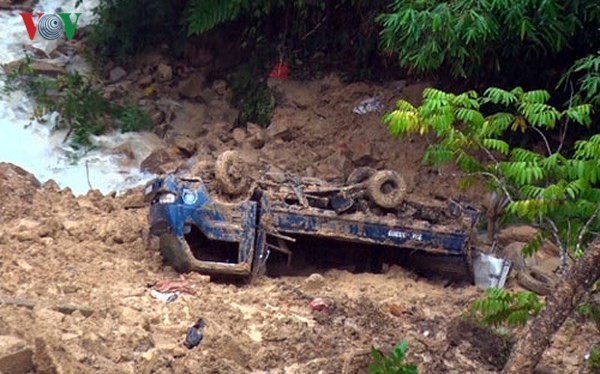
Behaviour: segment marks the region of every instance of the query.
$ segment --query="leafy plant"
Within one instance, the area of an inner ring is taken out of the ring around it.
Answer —
[[[370,373],[375,374],[418,374],[418,370],[416,364],[409,364],[404,362],[409,343],[405,341],[397,344],[391,353],[388,357],[384,356],[380,351],[373,347],[371,349],[371,353],[373,361],[369,366]]]
[[[526,324],[530,316],[534,316],[538,314],[543,306],[535,293],[526,291],[522,292],[511,292],[501,289],[491,288],[486,291],[486,297],[476,301],[472,304],[471,309],[474,313],[478,314],[482,323],[486,325],[493,326],[505,325],[512,326],[520,326]]]
[[[509,0],[483,0],[479,1],[461,0],[453,1],[431,0],[392,0],[389,12],[379,15],[378,20],[383,27],[381,34],[382,45],[386,50],[397,53],[401,66],[418,73],[429,72],[448,66],[454,76],[464,78],[478,76],[483,72],[495,74],[501,71],[524,75],[523,69],[532,68],[533,73],[541,61],[577,44],[579,40],[597,34],[600,14],[593,0],[587,0],[575,2],[526,0],[516,2]]]
[[[585,245],[595,238],[600,229],[600,190],[597,185],[600,180],[600,134],[593,135],[588,139],[575,142],[573,150],[567,154],[564,144],[567,129],[572,125],[587,127],[590,123],[591,105],[584,104],[572,106],[562,111],[548,104],[549,94],[542,90],[525,91],[519,87],[509,91],[496,88],[488,88],[481,97],[474,91],[458,94],[448,93],[434,89],[425,89],[423,104],[418,108],[403,100],[398,101],[396,110],[386,115],[384,120],[389,126],[391,133],[397,136],[414,133],[423,135],[432,131],[439,140],[427,149],[424,160],[433,163],[446,163],[454,161],[467,178],[484,177],[491,188],[505,195],[509,201],[507,212],[542,229],[561,250],[561,268],[565,267],[569,257],[576,258],[582,255]],[[513,134],[539,137],[542,148],[536,151],[512,145],[504,138]],[[556,142],[547,137],[543,131],[556,130],[560,135]],[[542,241],[538,237],[529,249],[533,252]]]
[[[34,110],[33,119],[43,122],[46,114],[53,112],[59,112],[58,120],[55,125],[57,129],[64,128],[68,130],[65,140],[70,137],[72,146],[76,149],[83,148],[88,149],[93,146],[91,135],[99,135],[112,128],[118,128],[125,132],[130,131],[137,131],[151,128],[152,123],[148,114],[139,107],[130,105],[125,107],[111,102],[104,97],[101,86],[95,84],[88,78],[84,77],[77,72],[61,74],[54,78],[48,78],[36,73],[33,69],[30,58],[26,58],[17,69],[9,74],[4,89],[10,91],[22,89],[35,100],[36,106]]]
[[[137,54],[165,43],[169,44],[171,51],[181,45],[185,38],[185,25],[181,22],[186,1],[182,0],[167,1],[157,0],[101,0],[94,9],[94,14],[98,19],[85,37],[89,57],[98,67],[109,61],[125,64],[130,63]]]
[[[600,106],[600,50],[595,54],[589,55],[576,61],[567,71],[560,80],[558,85],[562,86],[566,89],[574,90],[574,87],[569,87],[570,83],[575,81],[577,89],[574,91],[573,103],[589,103],[596,107]]]

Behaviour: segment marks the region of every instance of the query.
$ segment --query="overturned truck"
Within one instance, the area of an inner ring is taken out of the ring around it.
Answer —
[[[289,267],[298,252],[320,264],[333,263],[350,255],[358,270],[380,271],[383,264],[401,262],[417,265],[424,271],[439,272],[472,277],[470,234],[478,218],[477,210],[468,205],[452,199],[445,201],[418,201],[406,196],[406,184],[400,175],[390,170],[376,171],[370,168],[358,168],[342,183],[332,183],[313,178],[299,178],[287,173],[272,174],[264,173],[250,182],[243,165],[234,152],[228,151],[219,157],[212,172],[205,175],[193,175],[176,173],[157,178],[146,185],[144,192],[146,201],[150,203],[149,219],[151,235],[159,238],[160,251],[167,262],[180,272],[196,271],[208,274],[234,275],[248,277],[265,272],[267,263],[278,261]]]

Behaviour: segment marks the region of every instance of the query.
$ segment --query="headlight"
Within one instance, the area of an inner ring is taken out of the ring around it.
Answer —
[[[162,204],[167,204],[174,203],[176,200],[176,195],[172,193],[164,193],[158,196],[158,202]]]

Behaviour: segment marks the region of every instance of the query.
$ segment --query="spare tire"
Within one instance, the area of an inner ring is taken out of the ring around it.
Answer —
[[[371,178],[376,172],[374,168],[366,166],[362,167],[359,167],[353,170],[348,177],[346,183],[348,185],[357,184],[365,182]]]
[[[403,201],[406,193],[407,187],[405,180],[397,172],[389,170],[384,170],[375,173],[368,182],[367,189],[368,194],[375,204],[383,208],[392,209],[398,207]]]
[[[544,296],[549,295],[554,288],[558,281],[558,277],[551,273],[545,273],[538,270],[534,268],[526,268],[518,272],[517,279],[518,283],[525,288],[538,294]]]
[[[219,155],[215,165],[215,177],[219,186],[224,193],[231,195],[238,195],[246,191],[248,185],[246,169],[237,152],[235,151],[226,151]]]

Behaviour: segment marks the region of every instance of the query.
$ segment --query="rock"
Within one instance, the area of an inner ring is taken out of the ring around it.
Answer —
[[[194,99],[199,97],[202,95],[205,83],[205,76],[197,73],[192,75],[188,78],[184,80],[180,81],[177,87],[178,92],[182,97],[190,99]]]
[[[357,167],[370,165],[376,161],[373,156],[373,149],[370,143],[366,141],[362,141],[358,142],[354,142],[349,145],[349,153],[352,161]]]
[[[184,102],[181,109],[177,112],[175,120],[171,124],[172,130],[175,134],[182,135],[186,135],[193,139],[202,135],[205,130],[202,125],[206,122],[208,112],[208,108],[205,104],[188,102]]]
[[[157,361],[156,349],[151,349],[141,354],[141,360],[139,368],[138,366],[139,373],[145,374],[149,374],[153,372]]]
[[[271,123],[266,130],[266,135],[270,138],[274,139],[275,138],[280,138],[284,140],[289,140],[289,136],[291,135],[291,131],[292,125],[289,116],[285,115],[280,115],[278,116],[274,116]]]
[[[246,126],[248,134],[253,135],[254,135],[258,133],[263,133],[264,131],[264,129],[262,127],[257,124],[251,122],[247,122],[247,124]]]
[[[317,273],[312,273],[305,281],[305,287],[304,287],[306,291],[309,291],[321,289],[325,284],[325,279],[322,275]]]
[[[166,117],[164,112],[160,110],[156,110],[152,112],[151,117],[152,123],[155,125],[153,126],[157,126],[163,123],[164,122]]]
[[[160,63],[157,68],[158,77],[161,82],[167,81],[171,80],[173,76],[173,72],[171,67],[170,66],[163,63]]]
[[[143,172],[148,172],[158,174],[164,173],[164,167],[170,164],[173,164],[181,161],[184,157],[180,150],[176,147],[169,147],[167,148],[163,148],[153,151],[147,158],[142,161],[140,168]]]
[[[55,77],[58,75],[65,74],[66,70],[64,64],[52,63],[44,60],[40,60],[31,62],[31,69],[36,73],[49,76]],[[22,63],[24,63],[24,60],[17,60],[3,66],[5,73],[8,74],[12,72],[17,71]]]
[[[0,0],[0,9],[5,10],[18,11],[25,12],[29,12],[29,13],[33,11],[33,1],[31,0],[22,1],[6,0]]]
[[[143,86],[147,86],[151,84],[153,80],[152,76],[148,74],[149,75],[145,75],[137,81],[138,85]]]
[[[124,78],[127,74],[125,70],[121,67],[117,66],[117,67],[112,68],[109,74],[109,81],[111,82],[115,82],[119,81]]]
[[[186,136],[178,136],[173,140],[173,144],[186,158],[192,156],[197,151],[197,146],[195,142],[190,138]]]
[[[215,80],[213,83],[212,88],[217,94],[221,96],[225,96],[228,92],[227,83],[223,80]]]
[[[0,373],[21,374],[25,374],[34,371],[33,355],[33,351],[24,340],[17,337],[6,335],[0,336]]]
[[[241,128],[235,128],[232,133],[233,140],[239,145],[243,143],[246,138],[246,132]]]
[[[249,138],[248,137],[248,142],[253,148],[258,149],[262,148],[265,144],[266,143],[264,135],[265,134],[261,132],[254,135]]]
[[[505,246],[513,242],[522,242],[526,243],[530,241],[539,231],[539,230],[533,227],[525,225],[516,225],[514,226],[510,226],[500,231],[498,235],[498,241],[501,246]]]
[[[523,255],[522,250],[526,243],[522,242],[513,242],[499,249],[498,255],[503,258],[511,261],[515,270],[518,271],[522,269],[536,265],[537,262],[535,256],[525,257]]]

